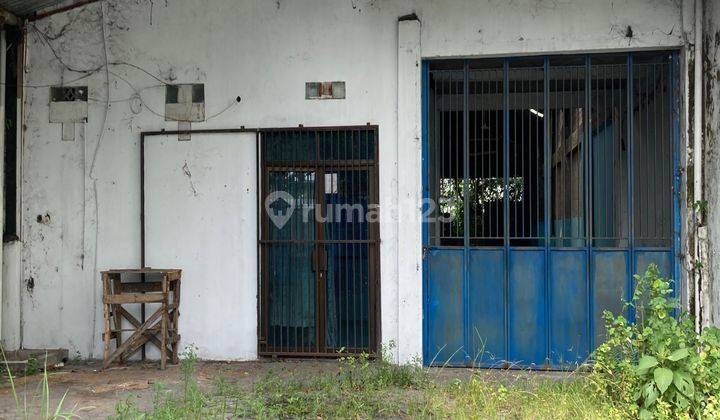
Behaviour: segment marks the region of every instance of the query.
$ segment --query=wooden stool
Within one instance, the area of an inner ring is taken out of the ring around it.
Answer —
[[[181,274],[180,269],[158,269],[144,268],[142,269],[117,269],[102,271],[104,322],[103,340],[104,344],[103,368],[107,368],[116,359],[122,362],[144,347],[149,341],[160,350],[160,368],[165,369],[168,357],[174,364],[178,364],[178,346],[180,338],[178,332]],[[139,320],[122,305],[140,304],[144,315],[146,304],[160,304],[159,308],[146,319]],[[140,275],[141,281],[128,282],[124,275]],[[134,328],[122,328],[122,319],[130,323]],[[110,354],[110,342],[114,338],[117,346]],[[123,331],[134,332],[123,342]]]

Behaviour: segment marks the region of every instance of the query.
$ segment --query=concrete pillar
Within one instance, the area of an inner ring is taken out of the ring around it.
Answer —
[[[415,16],[400,19],[398,23],[398,126],[397,130],[398,166],[398,217],[399,221],[398,248],[398,330],[397,355],[399,363],[406,363],[422,355],[423,330],[422,273],[422,226],[421,222],[422,196],[421,87],[421,23]]]

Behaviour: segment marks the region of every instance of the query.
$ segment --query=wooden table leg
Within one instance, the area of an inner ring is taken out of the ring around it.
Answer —
[[[173,322],[172,320],[174,331],[173,329],[172,348],[172,361],[175,365],[179,363],[178,349],[179,345],[179,315],[180,293],[180,278],[174,282],[173,301],[174,308],[173,311]]]
[[[166,362],[167,356],[166,351],[167,347],[168,327],[167,329],[168,315],[168,278],[167,274],[163,274],[162,279],[162,287],[163,299],[161,305],[161,312],[162,310],[161,319],[161,345],[160,356],[161,368],[163,371],[166,367]]]
[[[116,348],[119,348],[122,344],[122,318],[120,315],[119,310],[121,305],[117,304],[112,306],[112,312],[116,337]],[[116,294],[122,294],[122,284],[121,279],[119,274],[113,276],[113,292]],[[119,358],[120,363],[124,363],[124,358],[121,354]]]
[[[104,322],[103,345],[103,356],[104,364],[107,364],[109,359],[110,333],[110,305],[103,301]],[[108,274],[104,273],[102,274],[103,292],[103,296],[107,296],[110,291],[109,282],[109,278]]]

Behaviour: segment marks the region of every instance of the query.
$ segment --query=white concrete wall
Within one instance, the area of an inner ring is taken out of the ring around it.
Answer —
[[[673,0],[451,0],[213,0],[176,0],[165,2],[142,0],[115,0],[97,3],[29,25],[22,183],[22,276],[20,321],[21,343],[27,347],[67,347],[89,357],[101,356],[99,269],[139,265],[139,131],[174,128],[178,125],[162,121],[164,93],[155,77],[174,82],[205,82],[207,115],[212,116],[241,96],[242,103],[196,127],[258,127],[379,124],[381,232],[381,327],[383,341],[395,340],[402,362],[421,354],[421,251],[419,222],[397,223],[398,203],[419,212],[420,189],[418,58],[534,54],[684,46],[683,3]],[[207,310],[207,293],[214,293],[197,286],[195,296],[182,295],[183,343],[200,345],[200,357],[231,359],[255,357],[255,312],[240,312],[231,306],[254,301],[255,287],[229,277],[223,323],[236,322],[241,333],[209,335],[190,320]],[[48,123],[48,84],[89,84],[91,99],[88,122],[75,142],[61,142],[59,125]],[[346,80],[347,100],[305,101],[305,81]],[[181,185],[188,180],[177,168],[181,158],[198,159],[193,150],[189,155],[154,155],[149,164],[168,165],[165,175]],[[167,223],[152,233],[154,242],[176,237],[178,228]],[[238,166],[249,170],[255,163],[255,154],[240,153]],[[238,244],[245,251],[231,267],[250,260],[255,248]],[[398,17],[415,12],[422,23],[398,23]],[[213,243],[198,242],[197,253],[214,252]],[[138,113],[132,98],[137,91],[145,105]],[[148,194],[163,194],[162,185],[150,184]],[[189,269],[183,285],[204,280],[192,277]],[[72,70],[93,70],[85,79]],[[153,254],[165,264],[169,255]],[[199,194],[212,192],[198,183]],[[37,216],[49,215],[49,221],[37,222]],[[193,261],[178,261],[177,266],[191,265]],[[630,25],[633,37],[625,36]]]
[[[148,138],[146,145],[146,190],[154,193],[146,195],[146,265],[153,267],[177,267],[182,269],[180,330],[185,344],[193,343],[204,357],[216,359],[246,359],[255,357],[257,342],[245,337],[257,337],[257,323],[247,322],[256,319],[257,268],[257,166],[252,157],[256,156],[256,135],[252,133],[218,135],[194,135],[191,141],[178,141],[177,136]],[[222,340],[217,337],[236,338]]]

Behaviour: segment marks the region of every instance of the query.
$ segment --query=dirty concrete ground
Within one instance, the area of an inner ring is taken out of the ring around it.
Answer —
[[[150,408],[155,394],[155,384],[161,384],[169,390],[178,390],[181,384],[180,366],[170,364],[166,370],[159,370],[157,363],[149,362],[144,363],[138,362],[118,365],[102,371],[99,360],[79,363],[72,363],[49,373],[49,386],[51,398],[51,408],[67,392],[63,408],[67,410],[75,407],[80,418],[104,418],[115,413],[115,403],[131,398],[139,408]],[[203,390],[210,390],[220,377],[249,388],[255,379],[262,377],[270,371],[280,377],[310,377],[319,373],[335,373],[341,368],[336,360],[262,359],[257,361],[239,362],[199,362],[195,368],[198,385]],[[430,377],[437,382],[444,383],[457,379],[467,379],[474,375],[479,375],[488,381],[506,384],[525,381],[530,378],[566,379],[573,374],[560,372],[539,372],[449,368],[431,368]],[[41,373],[30,376],[16,378],[15,385],[22,405],[24,397],[30,405],[38,392],[38,385],[42,379]],[[5,380],[0,387],[0,418],[14,418],[16,411],[15,404],[9,384]]]

